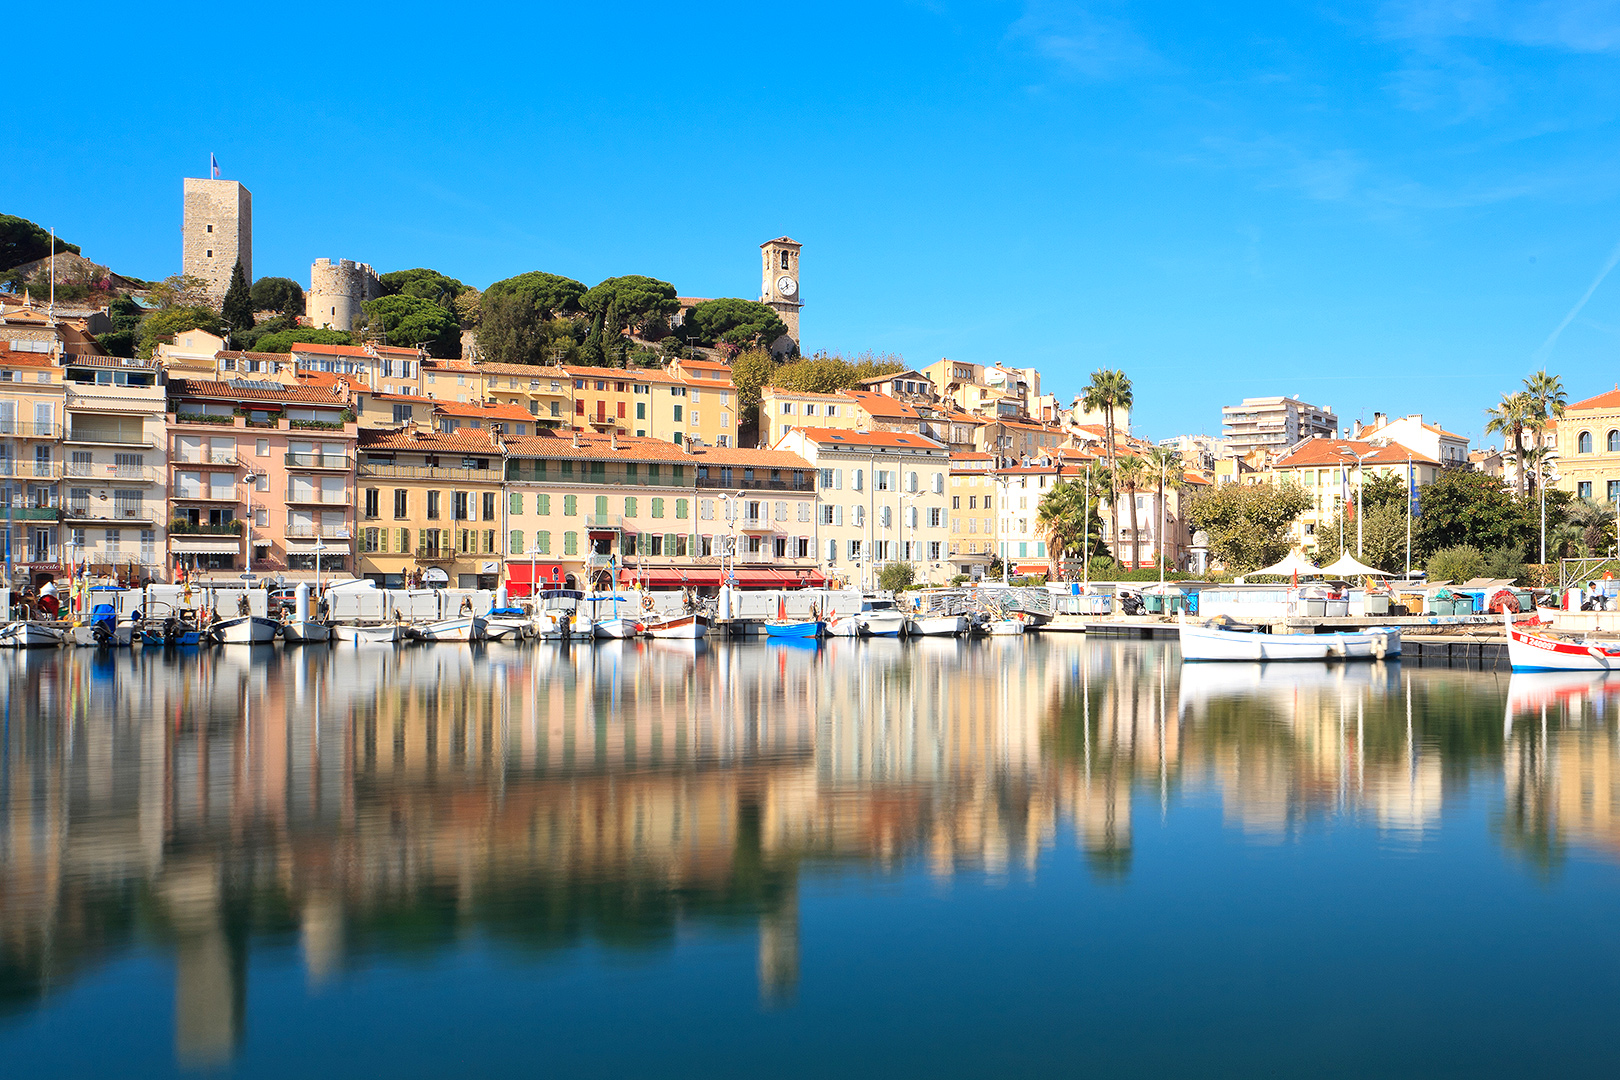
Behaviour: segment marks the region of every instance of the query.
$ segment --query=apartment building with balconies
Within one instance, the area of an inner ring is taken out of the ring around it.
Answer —
[[[997,551],[997,523],[998,519],[996,461],[990,454],[977,452],[959,452],[951,454],[949,484],[949,521],[948,560],[954,573],[977,579],[986,575]]]
[[[0,503],[10,532],[9,551],[14,587],[37,586],[64,573],[60,520],[60,482],[62,467],[59,442],[64,401],[64,390],[55,341],[12,341],[0,339]]]
[[[170,563],[192,574],[233,578],[242,573],[273,574],[295,581],[354,573],[356,424],[348,393],[313,387],[290,387],[267,381],[217,382],[175,379],[167,387],[169,467],[173,474],[167,515]]]
[[[1319,407],[1302,401],[1297,397],[1275,397],[1245,398],[1239,405],[1222,407],[1222,435],[1235,455],[1240,457],[1258,449],[1277,458],[1302,441],[1314,437],[1332,438],[1338,435],[1338,418],[1329,407]]]
[[[488,427],[450,432],[361,430],[358,438],[355,483],[357,492],[358,574],[385,587],[400,587],[424,579],[463,588],[496,588],[499,583],[504,536],[503,445]]]
[[[92,574],[114,574],[126,580],[167,580],[166,540],[167,454],[164,375],[159,364],[152,361],[93,355],[70,355],[63,357],[64,423],[62,434],[62,514],[64,559],[75,566],[87,566]]]
[[[698,447],[689,450],[695,463],[697,536],[693,563],[704,585],[722,566],[740,588],[790,588],[822,585],[818,538],[816,469],[803,456],[779,450]]]

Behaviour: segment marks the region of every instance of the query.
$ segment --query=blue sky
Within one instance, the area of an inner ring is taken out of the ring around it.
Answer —
[[[50,98],[64,107],[21,124],[23,148],[0,167],[0,209],[54,226],[93,258],[142,277],[178,270],[180,177],[204,174],[209,152],[255,193],[255,272],[306,279],[314,257],[352,257],[385,270],[428,265],[478,285],[534,268],[594,281],[625,272],[662,276],[686,295],[758,295],[760,241],[786,233],[802,242],[805,348],[1039,366],[1049,391],[1070,396],[1097,366],[1123,367],[1136,382],[1138,434],[1218,431],[1220,404],[1281,392],[1335,407],[1343,420],[1414,411],[1478,438],[1483,410],[1544,360],[1577,399],[1616,384],[1620,279],[1597,280],[1620,249],[1620,2],[1502,4],[1452,0],[1408,4],[1222,5],[995,3],[544,5],[513,9],[168,6],[137,18],[127,6],[76,8],[53,28],[86,78],[58,82]]]

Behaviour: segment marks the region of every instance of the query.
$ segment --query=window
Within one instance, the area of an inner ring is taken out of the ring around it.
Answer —
[[[453,520],[469,520],[469,493],[457,491],[452,493],[453,497]],[[432,497],[430,493],[430,508],[432,505]],[[430,509],[430,517],[434,516]]]
[[[537,494],[537,505],[536,514],[543,516],[549,516],[551,512],[550,505],[550,494]]]
[[[637,517],[637,499],[634,497],[626,497],[624,501],[624,517]]]
[[[679,405],[672,406],[673,414],[673,421],[679,423],[683,421],[683,408]]]
[[[569,494],[564,496],[564,516],[577,516],[578,511],[577,506],[577,496]]]
[[[394,489],[393,494],[394,505],[393,514],[395,519],[402,519],[408,516],[408,489]]]
[[[1593,484],[1589,481],[1577,482],[1577,494],[1579,498],[1588,499],[1592,497]]]
[[[951,501],[951,509],[956,510],[960,509],[960,496],[952,496]]]
[[[773,554],[778,559],[786,557],[788,539],[783,536],[776,536],[773,542]]]
[[[523,493],[509,493],[509,514],[514,515],[523,515],[524,498]]]
[[[688,518],[688,507],[689,501],[686,499],[676,499],[676,518],[680,520],[684,520]]]
[[[497,493],[493,492],[483,492],[481,502],[482,518],[487,521],[495,519],[496,514],[496,505]]]
[[[651,516],[656,519],[660,519],[664,517],[664,498],[651,498],[652,509]]]
[[[1593,452],[1593,438],[1590,432],[1584,431],[1579,434],[1577,441],[1577,452],[1581,454],[1589,454]]]
[[[534,553],[541,555],[550,555],[550,531],[537,531],[535,535],[535,542]]]
[[[1610,430],[1606,437],[1606,446],[1607,452],[1614,453],[1620,452],[1620,430]]]
[[[646,418],[646,402],[637,402],[636,405],[635,419],[643,422]],[[621,404],[621,416],[623,414]]]
[[[427,494],[427,510],[426,517],[430,520],[437,520],[440,516],[440,497],[441,493],[438,491],[429,491]]]
[[[1609,480],[1606,485],[1608,501],[1613,502],[1620,497],[1620,480]]]
[[[939,507],[932,507],[928,509],[928,525],[931,527],[940,527],[943,522],[943,509]]]
[[[367,528],[363,530],[363,551],[366,553],[376,553],[379,549],[379,536],[380,530],[376,528]]]
[[[578,534],[572,531],[564,532],[564,555],[578,555]]]
[[[783,402],[781,406],[781,415],[791,415],[793,412],[793,403],[789,402]],[[806,415],[809,415],[809,408],[807,407]]]
[[[891,473],[887,470],[874,470],[874,486],[875,490],[882,491],[890,490],[891,479]]]
[[[594,504],[594,512],[597,517],[604,518],[608,515],[608,496],[596,496]]]
[[[582,416],[585,414],[585,401],[576,398],[575,405],[575,414]]]
[[[365,516],[369,518],[376,518],[380,516],[380,490],[369,488],[364,491]]]

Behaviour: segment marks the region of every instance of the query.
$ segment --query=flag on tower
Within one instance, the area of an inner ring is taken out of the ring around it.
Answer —
[[[220,170],[215,155],[211,152],[210,157],[212,179],[218,179]]]

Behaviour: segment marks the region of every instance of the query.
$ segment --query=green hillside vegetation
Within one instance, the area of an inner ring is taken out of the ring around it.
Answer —
[[[18,216],[0,214],[0,272],[47,257],[52,251],[49,231],[33,222]],[[82,253],[80,247],[57,238],[55,248],[57,253],[67,252],[77,255]]]

